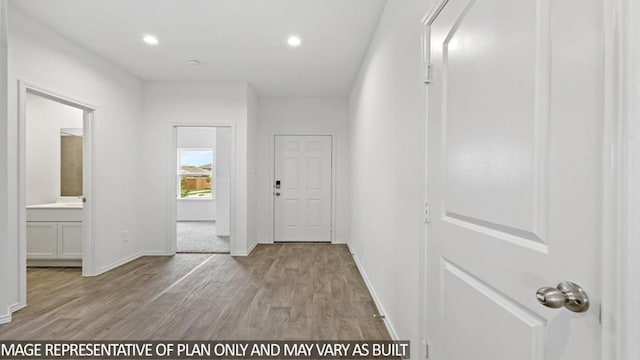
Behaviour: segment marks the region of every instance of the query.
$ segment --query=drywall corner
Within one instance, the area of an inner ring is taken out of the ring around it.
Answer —
[[[11,322],[12,318],[11,310],[8,306],[5,314],[0,315],[0,325],[3,324],[5,324]]]
[[[8,154],[8,123],[7,119],[8,115],[7,107],[8,99],[8,39],[7,16],[7,7],[6,0],[0,0],[0,85],[0,126],[0,290],[0,309],[7,309],[7,313],[0,316],[0,323],[11,321],[11,311],[8,305],[12,303],[11,296],[13,292],[9,290],[16,286],[10,280],[10,274],[15,274],[17,279],[17,274],[9,269],[9,249],[8,216]]]
[[[349,251],[352,256],[361,276],[371,295],[380,315],[384,316],[384,322],[388,332],[392,340],[397,341],[401,341],[396,331],[391,318],[387,314],[378,293],[375,289],[357,256],[352,250],[348,243],[347,245]]]
[[[249,83],[247,86],[247,229],[246,250],[247,256],[258,243],[257,238],[257,183],[258,128],[257,98],[255,92]]]

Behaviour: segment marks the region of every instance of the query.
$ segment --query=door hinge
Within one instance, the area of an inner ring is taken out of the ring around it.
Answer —
[[[429,356],[429,345],[428,340],[424,340],[423,342],[425,349],[425,359],[429,360],[427,359],[431,358]]]
[[[425,202],[424,223],[426,224],[430,224],[430,210],[429,203],[427,202]]]
[[[424,83],[426,84],[430,84],[431,82],[431,74],[432,64],[430,63],[428,64],[427,64],[424,70]]]

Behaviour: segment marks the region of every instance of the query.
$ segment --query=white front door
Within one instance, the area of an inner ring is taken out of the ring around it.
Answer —
[[[275,214],[274,225],[276,242],[331,242],[332,220],[332,136],[283,136],[277,135],[275,139],[275,151],[274,192]]]
[[[599,320],[601,227],[603,96],[603,2],[598,0],[449,0],[441,10],[427,18],[427,57],[431,63],[429,95],[428,146],[428,191],[430,223],[427,227],[427,326],[432,360],[513,360],[600,359],[601,331]],[[539,302],[535,292],[542,287],[554,287],[562,281],[571,281],[583,287],[591,300],[590,309],[582,314],[563,308],[549,309]]]

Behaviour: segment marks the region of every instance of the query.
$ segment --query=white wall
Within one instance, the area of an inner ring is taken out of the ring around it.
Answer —
[[[183,148],[209,149],[213,151],[213,170],[217,169],[217,151],[214,151],[216,147],[216,138],[217,136],[215,128],[206,128],[180,127],[177,132],[177,145],[178,149]],[[177,199],[177,221],[215,221],[217,208],[216,199]],[[218,187],[214,185],[216,193]],[[214,179],[214,184],[218,183]]]
[[[232,133],[230,128],[216,128],[216,149],[215,153],[216,161],[215,181],[216,193],[216,232],[218,236],[229,236],[230,232],[230,202],[231,180]]]
[[[348,103],[346,98],[309,98],[275,97],[260,97],[258,105],[259,128],[258,149],[258,210],[258,239],[262,242],[268,243],[273,241],[273,166],[274,162],[273,139],[274,134],[333,134],[336,145],[336,188],[336,223],[333,228],[336,233],[336,242],[346,242],[348,238],[348,212],[349,142],[347,117],[348,113]]]
[[[26,132],[25,197],[26,205],[32,205],[56,202],[60,196],[61,168],[61,139],[60,130],[64,128],[83,128],[83,111],[79,109],[36,95],[28,93],[26,104]]]
[[[247,251],[248,175],[247,128],[248,118],[247,114],[248,88],[247,83],[235,82],[147,82],[144,86],[144,114],[141,125],[143,130],[139,139],[140,169],[137,173],[141,184],[140,196],[147,201],[140,201],[138,209],[142,235],[146,242],[145,248],[151,253],[166,253],[169,249],[169,228],[158,224],[168,224],[169,206],[175,206],[175,202],[168,203],[169,172],[175,165],[169,160],[173,158],[172,130],[174,125],[234,125],[234,133],[232,141],[235,147],[233,176],[235,201],[232,200],[232,238],[231,251],[232,255],[244,255]]]
[[[8,322],[11,317],[11,312],[9,306],[15,302],[13,292],[4,289],[10,289],[16,285],[9,277],[17,275],[14,269],[9,267],[10,263],[8,259],[16,257],[14,253],[9,254],[9,243],[7,217],[9,211],[7,198],[8,194],[7,177],[8,177],[7,158],[8,151],[7,146],[7,77],[7,37],[6,4],[6,0],[0,0],[0,84],[4,84],[0,88],[0,289],[4,290],[0,292],[0,323]]]
[[[9,177],[8,189],[18,189],[17,178],[18,168],[17,151],[18,117],[17,80],[25,80],[39,86],[98,106],[94,131],[95,146],[94,153],[94,197],[88,200],[95,206],[95,271],[100,271],[140,254],[144,245],[139,237],[136,208],[139,198],[138,189],[130,184],[136,184],[139,171],[138,164],[139,120],[141,116],[141,81],[78,45],[26,17],[10,6],[9,27],[8,132],[8,172],[15,175]],[[20,266],[18,256],[18,195],[16,191],[11,191],[8,198],[9,248],[9,273],[11,298],[17,302],[18,296],[17,272]],[[128,241],[122,241],[122,231],[128,231]]]
[[[425,93],[422,81],[421,50],[421,19],[430,9],[430,0],[404,0],[388,2],[350,97],[351,193],[351,222],[349,243],[366,274],[386,314],[388,322],[399,338],[409,340],[419,345],[423,335],[421,308],[423,283],[421,262],[424,251],[424,232],[423,215],[425,167]],[[413,350],[422,351],[421,346],[414,345]],[[424,357],[419,353],[415,359]]]

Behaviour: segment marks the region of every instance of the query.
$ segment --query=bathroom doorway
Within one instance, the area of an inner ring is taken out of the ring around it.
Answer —
[[[92,198],[91,194],[92,154],[92,126],[96,107],[22,81],[19,84],[19,123],[18,182],[19,186],[18,203],[20,277],[19,308],[26,306],[27,294],[27,276],[32,282],[39,272],[38,268],[57,268],[65,276],[94,275],[92,249]]]
[[[208,253],[229,254],[231,250],[231,201],[232,151],[232,129],[228,126],[176,126],[174,130],[175,134],[174,146],[175,159],[173,176],[174,180],[175,222],[175,253]]]

